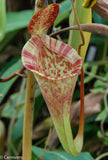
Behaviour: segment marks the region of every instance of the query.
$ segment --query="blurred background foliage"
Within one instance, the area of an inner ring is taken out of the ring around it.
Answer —
[[[86,57],[84,64],[85,78],[85,95],[97,93],[94,99],[98,99],[97,102],[98,106],[97,111],[95,105],[89,110],[91,114],[85,121],[85,139],[84,143],[83,152],[76,158],[72,158],[71,156],[64,152],[60,144],[54,129],[52,129],[51,137],[48,143],[47,148],[55,151],[46,151],[43,158],[45,160],[61,160],[65,159],[72,160],[92,160],[99,155],[100,155],[108,150],[108,85],[108,38],[93,34],[92,33]],[[22,48],[26,42],[30,37],[27,30],[28,23],[33,15],[34,0],[7,0],[3,12],[0,5],[0,9],[3,15],[3,18],[0,17],[0,22],[7,26],[1,28],[0,32],[4,34],[0,42],[0,70],[1,78],[5,78],[17,70],[22,66],[21,57],[21,52]],[[24,108],[25,94],[26,78],[17,76],[8,82],[0,83],[0,148],[0,155],[6,153],[9,155],[21,155],[22,145],[22,136],[23,124]],[[33,141],[32,154],[33,160],[37,159],[41,154],[43,148],[48,135],[49,129],[53,127],[52,121],[50,117],[49,113],[37,83],[37,87],[35,95],[34,117],[33,134]],[[69,26],[69,17],[72,7],[70,0],[56,1],[61,5],[59,15],[54,24],[53,29],[55,31],[65,27]],[[108,25],[108,23],[101,17],[94,12],[92,12],[92,19],[93,23],[99,23]],[[79,90],[80,80],[79,78],[76,86],[72,105],[80,99],[80,92]],[[67,43],[69,34],[67,30],[66,32],[59,35],[59,39]],[[77,124],[79,123],[74,122],[73,129],[75,134],[77,130]],[[89,97],[86,108],[91,106],[89,106],[92,101]],[[102,96],[101,101],[97,95],[98,94]],[[6,12],[4,11],[6,6]]]

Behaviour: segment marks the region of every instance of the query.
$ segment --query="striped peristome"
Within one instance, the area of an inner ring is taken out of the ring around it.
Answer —
[[[38,34],[34,37],[33,37],[27,42],[22,51],[22,57],[23,63],[26,68],[30,70],[32,69],[34,72],[50,79],[60,79],[65,77],[72,76],[76,75],[80,71],[82,63],[82,59],[81,58],[73,48],[66,44],[62,42],[43,34],[41,38]]]
[[[50,50],[51,50],[56,53],[60,55],[66,59],[73,64],[76,63],[77,65],[76,60],[77,62],[79,57],[75,49],[68,45],[67,44],[55,39],[50,37],[45,34],[43,34],[42,39],[42,41],[46,47]],[[82,62],[81,58],[80,59]],[[80,61],[79,64],[81,63]]]

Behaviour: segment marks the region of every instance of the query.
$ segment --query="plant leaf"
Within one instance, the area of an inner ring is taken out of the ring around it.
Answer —
[[[96,93],[101,93],[105,94],[106,90],[103,88],[93,88],[95,89],[90,89],[91,92]]]
[[[103,82],[99,80],[97,80],[94,85],[95,89],[96,88],[108,87],[108,83],[107,82]]]
[[[80,24],[91,23],[91,10],[92,9],[88,8],[87,9],[82,7],[82,2],[83,4],[84,0],[76,0],[75,3],[75,7],[80,23]],[[72,30],[72,32],[71,30],[69,36],[69,40],[68,44],[72,46],[72,47],[78,51],[78,47],[80,43],[81,45],[82,41],[81,36],[79,31]],[[85,40],[85,44],[81,49],[81,56],[83,60],[84,60],[86,53],[88,45],[90,40],[90,35],[92,34],[85,32],[83,32]],[[70,26],[78,24],[76,22],[76,21],[73,10],[72,11],[72,12],[70,16]]]
[[[23,129],[23,122],[24,112],[24,101],[21,100],[24,100],[25,95],[25,91],[21,96],[20,101],[21,99],[20,103],[19,100],[17,106],[22,104],[22,105],[21,107],[23,107],[23,108],[19,108],[21,109],[18,111],[17,117],[18,119],[13,128],[12,133],[12,139],[15,140],[21,137],[22,137]],[[41,94],[41,92],[39,88],[37,88],[35,94],[35,98],[34,113],[34,120],[36,119],[39,112],[39,110],[43,105],[45,103],[43,98]],[[14,114],[15,108],[16,107],[15,105],[13,109],[11,106],[11,103],[10,106],[9,105],[6,112],[6,106],[3,111],[5,113],[3,114],[2,112],[2,116],[5,117],[7,114],[9,119],[10,118],[13,116],[12,113]],[[18,92],[17,97],[19,94]],[[17,99],[19,98],[18,96]],[[8,112],[10,113],[7,113]]]
[[[0,103],[1,103],[9,90],[15,81],[18,77],[17,75],[16,77],[15,77],[9,81],[8,81],[4,83],[0,83],[0,94],[4,95],[2,96],[4,97],[0,97]],[[8,76],[14,72],[22,66],[22,63],[20,59],[19,61],[14,64],[7,70],[2,74],[2,78],[4,78]]]
[[[67,0],[65,1],[61,3],[60,2],[60,7],[59,14],[57,18],[54,23],[54,26],[56,26],[62,21],[67,18],[69,18],[69,13],[70,13],[72,8],[72,4],[70,0]]]
[[[6,21],[6,1],[4,0],[0,0],[0,43],[2,41],[5,35]]]
[[[97,13],[93,12],[93,19],[95,23],[105,24],[108,25],[108,22],[103,18],[99,15]]]
[[[106,117],[107,116],[107,112],[104,110],[96,117],[96,121],[100,121]]]
[[[85,152],[86,153],[81,153],[76,157],[74,157],[65,152],[50,151],[46,150],[43,156],[43,159],[46,160],[94,160],[91,156],[90,154]],[[32,146],[32,151],[37,158],[37,156],[40,157],[41,156],[43,149],[40,148],[35,146]]]
[[[20,93],[20,96],[19,93],[14,93],[16,94],[11,95],[8,101],[3,109],[1,113],[1,116],[6,118],[10,118],[15,114],[16,110],[15,106],[16,108],[16,106],[20,108],[18,108],[19,110],[17,116],[17,118],[21,117],[23,113],[22,114],[23,110],[23,106],[25,99],[25,93],[23,92],[24,93]],[[18,100],[19,98],[19,102]]]
[[[49,5],[45,7],[36,13],[32,18],[28,26],[28,30],[31,35],[34,35],[44,33],[54,22],[58,15],[59,9],[59,5],[55,4],[50,4],[52,5]]]
[[[6,27],[6,33],[18,30],[24,28],[28,26],[29,22],[33,15],[33,10],[26,10],[18,12],[7,13],[7,17],[5,18],[7,18]]]
[[[84,82],[85,84],[89,82],[93,79],[94,79],[94,76],[88,75],[86,75],[88,76],[84,78]],[[92,66],[91,69],[90,73],[96,74],[97,70],[98,70],[98,66]]]

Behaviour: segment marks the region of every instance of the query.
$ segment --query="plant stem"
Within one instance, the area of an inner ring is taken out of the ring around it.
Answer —
[[[15,112],[12,117],[9,125],[9,127],[8,131],[9,129],[7,141],[8,145],[7,150],[8,148],[8,155],[11,155],[11,151],[13,151],[13,152],[17,157],[19,154],[19,153],[16,149],[12,141],[11,135],[12,137],[12,131],[15,121],[16,117],[17,119],[18,112],[17,105],[15,108]],[[25,79],[23,79],[20,89],[19,94],[20,95],[23,93],[25,84]],[[17,104],[20,102],[21,98],[20,96],[17,100],[17,101],[16,105]]]
[[[45,145],[42,153],[39,159],[40,160],[42,160],[42,158],[44,154],[49,140],[51,133],[52,129],[50,128],[49,132]]]
[[[36,84],[34,76],[32,72],[30,71],[28,71],[27,85],[26,92],[25,107],[24,119],[23,132],[23,160],[31,160],[31,151],[32,139],[31,141],[32,137],[32,132],[33,118],[34,98],[35,84]]]
[[[75,138],[74,143],[75,141],[75,145],[78,151],[80,152],[82,148],[83,144],[83,139],[84,125],[84,71],[82,66],[81,73],[81,83],[80,90],[81,104],[80,116],[79,129],[76,137]],[[84,37],[80,24],[77,14],[75,9],[74,2],[75,1],[71,0],[75,16],[77,22],[78,28],[79,29],[82,41],[83,42],[79,45],[78,50],[78,54],[81,55],[81,47],[85,45],[85,41]]]
[[[102,77],[90,72],[86,71],[84,71],[84,73],[90,76],[92,76],[97,79],[106,83],[108,83],[108,80],[107,79]]]
[[[44,0],[35,0],[35,13],[39,11],[39,10],[43,8],[44,4]]]
[[[107,114],[102,120],[100,125],[101,127],[101,131],[103,135],[104,139],[105,137],[104,124],[105,121],[108,115],[108,108],[107,99],[108,93],[108,89],[107,87],[106,92],[104,95],[104,101],[105,107],[105,111]]]
[[[103,158],[104,157],[108,156],[108,152],[107,152],[105,153],[104,153],[96,158],[95,160],[99,160]]]
[[[81,106],[80,117],[79,130],[78,134],[81,134],[83,138],[84,126],[84,71],[82,66],[81,73],[81,81],[80,92],[81,102]]]
[[[84,62],[89,64],[87,65],[90,66],[96,65],[100,66],[108,64],[108,61],[106,60],[98,60],[100,61],[96,61]]]
[[[33,113],[34,101],[34,97],[35,87],[36,81],[32,72],[30,71],[28,71],[27,85],[26,92],[25,108],[24,118],[23,133],[23,160],[31,160],[31,151],[32,139],[31,141],[32,137],[32,133],[33,117]],[[35,9],[34,13],[38,12],[44,5],[44,0],[35,0]]]
[[[106,37],[108,37],[108,26],[106,25],[94,23],[90,24],[91,23],[85,23],[87,24],[82,24],[80,25],[82,30],[84,31],[93,33],[105,36]],[[50,35],[50,36],[54,36],[52,37],[56,36],[56,35],[66,31],[73,30],[79,30],[78,25],[73,25],[75,26],[68,27],[61,29],[60,30],[55,32]]]
[[[84,71],[82,66],[81,71],[81,80],[80,91],[81,105],[80,104],[81,107],[80,112],[80,116],[79,127],[77,135],[74,140],[75,145],[78,151],[80,152],[82,148],[83,144],[83,139],[84,135],[83,137],[84,131]]]
[[[9,125],[8,134],[7,142],[8,146],[7,148],[8,152],[8,155],[11,155],[11,151],[14,151],[12,152],[16,155],[18,155],[18,153],[13,144],[11,139],[12,131],[14,124],[14,122],[17,116],[17,111],[15,111],[14,115],[12,117]]]

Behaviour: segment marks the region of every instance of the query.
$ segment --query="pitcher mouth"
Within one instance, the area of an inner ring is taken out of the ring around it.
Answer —
[[[49,56],[48,56],[44,54],[46,53],[41,50],[38,54],[38,56],[34,58],[32,57],[33,58],[31,62],[31,66],[27,64],[24,64],[24,65],[27,69],[32,71],[35,74],[47,79],[52,80],[61,80],[69,77],[73,77],[77,75],[79,74],[77,73],[79,73],[81,69],[81,65],[82,59],[77,60],[76,63],[73,64],[66,59],[61,56],[62,55],[57,55],[57,54],[53,52],[48,50],[48,52]],[[52,61],[53,58],[53,63]],[[58,62],[57,64],[55,63]]]
[[[65,79],[71,77],[75,77],[80,71],[79,69],[78,73],[68,74],[64,76],[58,77],[54,77],[48,76],[37,71],[33,70],[31,70],[33,73],[47,79],[52,80],[60,80]]]
[[[64,43],[52,38],[47,36],[44,33],[42,37],[42,38],[38,35],[34,36],[27,42],[22,51],[22,60],[24,65],[27,69],[40,76],[51,80],[58,80],[66,78],[75,76],[80,72],[82,65],[82,60],[81,58],[73,48]]]

